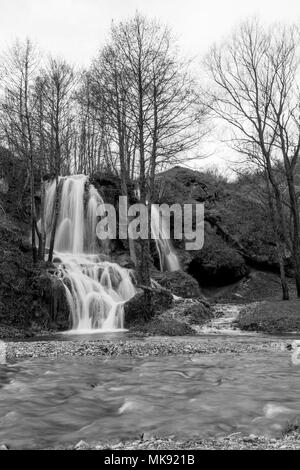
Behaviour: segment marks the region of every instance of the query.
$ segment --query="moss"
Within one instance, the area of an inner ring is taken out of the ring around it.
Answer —
[[[159,283],[163,287],[169,290],[173,294],[180,297],[187,298],[194,298],[201,297],[201,291],[199,287],[198,283],[192,276],[181,270],[176,271],[159,273],[155,273],[154,277]]]
[[[254,331],[259,331],[276,334],[294,332],[300,332],[300,300],[292,300],[290,301],[276,301],[270,302],[266,301],[247,307],[241,311],[236,321],[236,326],[243,330]]]

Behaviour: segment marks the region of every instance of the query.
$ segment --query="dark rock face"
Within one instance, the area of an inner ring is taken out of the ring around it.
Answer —
[[[200,297],[201,293],[198,282],[189,274],[181,270],[176,270],[178,271],[158,273],[155,276],[155,280],[157,280],[161,286],[169,290],[173,294],[180,297],[187,298],[193,298]]]
[[[189,266],[188,271],[199,283],[202,286],[222,286],[234,283],[244,277],[249,271],[242,256],[235,250],[227,245],[220,239],[214,237],[211,239],[207,240],[202,250],[199,251],[192,260]]]
[[[59,330],[67,330],[72,327],[69,308],[67,301],[65,289],[61,280],[54,275],[47,272],[42,272],[35,280],[33,287],[40,301],[44,305],[45,315],[45,323],[44,327],[50,327]],[[39,311],[37,310],[35,314],[35,318],[39,319]]]
[[[143,321],[145,317],[144,313],[145,309],[145,293],[141,290],[139,290],[136,295],[125,303],[124,310],[124,326],[127,328],[132,325],[138,322]],[[149,289],[149,293],[151,297],[151,302],[152,308],[151,317],[158,315],[172,306],[173,300],[172,294],[168,291],[164,289]]]
[[[253,192],[253,188],[248,179],[239,178],[233,181],[228,181],[220,175],[210,171],[202,172],[177,166],[157,175],[156,180],[156,202],[169,204],[204,203],[205,209],[205,241],[210,240],[212,231],[222,239],[224,248],[232,249],[243,257],[248,266],[267,271],[279,272],[278,260],[272,227],[267,221],[267,212]],[[173,244],[177,251],[182,269],[190,273],[198,279],[200,275],[193,262],[191,270],[190,266],[197,253],[192,253],[185,250],[182,242],[174,239]],[[225,281],[221,280],[219,275],[216,271],[217,277],[215,283],[210,280],[201,279],[204,283],[212,285],[223,285]],[[293,268],[291,259],[287,257],[285,261],[287,274],[293,276]],[[239,273],[232,275],[232,268],[229,273],[226,273],[220,277],[228,276],[228,284],[239,277]],[[172,218],[171,220],[171,234],[172,232]],[[285,252],[289,252],[288,247]]]
[[[65,290],[61,282],[49,271],[54,270],[54,266],[49,266],[44,263],[33,265],[31,248],[28,241],[28,235],[23,226],[7,212],[0,221],[0,324],[28,330],[42,328],[69,329],[69,313],[65,295]]]

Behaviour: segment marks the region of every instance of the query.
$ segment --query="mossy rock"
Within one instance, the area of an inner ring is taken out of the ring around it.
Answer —
[[[204,246],[193,258],[189,265],[188,272],[198,281],[201,286],[222,286],[231,284],[236,282],[243,278],[249,271],[243,258],[236,250],[230,247],[218,236],[212,234],[209,238],[206,239]]]
[[[192,276],[185,272],[181,270],[176,271],[159,273],[155,274],[155,280],[157,280],[161,286],[167,289],[174,295],[185,298],[196,298],[201,296],[201,291],[198,283]]]
[[[300,333],[300,300],[291,300],[289,301],[265,301],[245,307],[240,313],[235,323],[238,328],[248,331],[260,331],[266,333],[276,334],[297,332]]]
[[[127,329],[130,325],[148,320],[157,315],[170,308],[173,302],[173,298],[171,294],[168,290],[164,289],[151,289],[147,289],[150,296],[151,308],[151,312],[145,310],[145,292],[141,290],[138,291],[135,296],[126,302],[124,306],[124,324]]]

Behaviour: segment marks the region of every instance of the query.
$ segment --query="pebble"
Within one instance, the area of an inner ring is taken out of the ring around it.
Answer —
[[[241,433],[236,433],[226,437],[192,440],[178,440],[169,437],[159,438],[152,437],[148,440],[135,440],[131,441],[114,443],[110,442],[98,442],[90,445],[88,449],[94,449],[101,450],[105,449],[114,450],[140,450],[144,449],[151,450],[191,450],[195,449],[204,450],[235,450],[250,449],[275,450],[279,449],[296,450],[300,450],[300,435],[297,433],[293,435],[282,437],[278,439],[268,438],[261,436],[252,435],[241,438],[237,436]]]
[[[125,340],[109,340],[105,339],[85,341],[43,341],[21,342],[6,342],[6,359],[49,357],[92,356],[103,356],[116,357],[121,356],[140,357],[163,356],[183,354],[185,355],[204,354],[227,353],[237,353],[282,350],[282,344],[271,340],[234,342],[229,340],[220,342],[205,340],[203,338],[179,340],[167,337],[159,340],[155,338],[149,337],[143,341],[129,338]]]

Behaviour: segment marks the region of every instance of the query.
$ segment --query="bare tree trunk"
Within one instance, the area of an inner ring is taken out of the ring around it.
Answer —
[[[293,220],[293,239],[292,243],[293,253],[295,272],[295,278],[297,294],[297,297],[300,298],[300,224],[299,209],[298,204],[293,177],[289,168],[286,169],[287,181],[288,185],[292,216]]]
[[[48,256],[48,262],[52,262],[53,258],[54,245],[57,225],[59,215],[60,203],[60,187],[58,179],[58,176],[56,176],[56,185],[55,202],[52,226],[50,241],[49,251]]]
[[[283,244],[284,244],[281,227],[279,216],[281,215],[276,212],[270,186],[269,180],[267,175],[265,175],[267,186],[269,207],[270,211],[271,220],[273,227],[275,236],[276,248],[278,259],[280,271],[280,275],[282,290],[282,300],[289,300],[289,290],[286,276],[285,272],[284,259],[284,248]]]
[[[43,177],[41,177],[41,232],[40,230],[41,235],[39,239],[39,258],[40,260],[44,260],[45,256],[46,236],[45,217],[45,183],[43,179]]]
[[[33,158],[31,155],[30,162],[30,172],[31,180],[30,184],[31,202],[31,244],[32,248],[33,262],[36,263],[38,258],[38,257],[35,234],[36,234],[36,217],[35,202],[34,181],[34,173]]]
[[[141,70],[141,58],[139,61],[138,90],[139,94],[139,120],[138,124],[139,132],[139,142],[140,164],[140,176],[139,180],[140,188],[140,203],[146,204],[147,193],[146,182],[145,159],[144,130],[143,103],[143,88]],[[138,268],[140,279],[141,284],[148,286],[150,285],[149,265],[149,240],[140,239],[139,242],[140,247]],[[150,303],[151,299],[146,296],[145,300],[146,302],[146,309],[150,307]],[[147,202],[151,205],[151,200]]]

